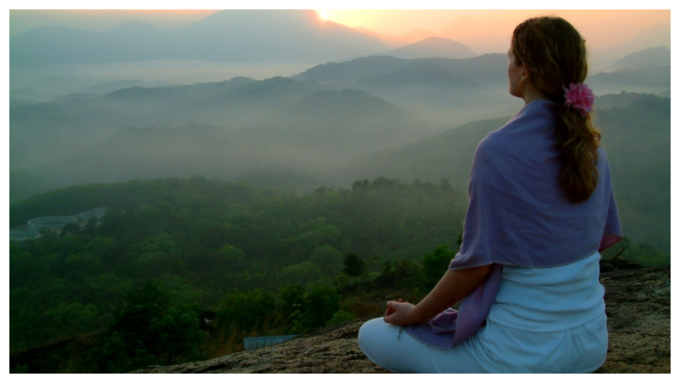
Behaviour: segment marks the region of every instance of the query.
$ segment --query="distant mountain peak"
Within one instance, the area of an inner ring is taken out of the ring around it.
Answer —
[[[127,35],[140,34],[151,33],[158,34],[156,33],[167,31],[167,30],[158,27],[148,22],[136,19],[133,20],[125,21],[103,32],[109,34],[120,34]]]
[[[662,45],[641,50],[637,52],[631,53],[618,60],[613,66],[616,69],[636,69],[648,67],[665,66],[671,64],[671,52],[667,47]]]
[[[262,62],[323,62],[384,51],[387,47],[376,36],[327,20],[322,20],[314,10],[229,10],[216,12],[204,18],[179,29],[167,30],[156,27],[149,23],[137,20],[126,22],[104,32],[81,31],[70,28],[36,29],[10,39],[10,65],[30,65],[105,62],[129,62],[153,60],[180,60]]]
[[[398,40],[404,43],[408,44],[413,43],[434,35],[434,33],[428,30],[420,28],[413,28],[407,33],[398,37]]]
[[[430,36],[419,41],[388,52],[386,54],[401,58],[411,59],[412,58],[427,58],[431,57],[452,58],[458,59],[463,58],[470,58],[478,55],[464,44],[457,41],[440,37]]]

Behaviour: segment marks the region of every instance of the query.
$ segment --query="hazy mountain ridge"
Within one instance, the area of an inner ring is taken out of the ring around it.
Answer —
[[[653,89],[669,89],[671,84],[671,69],[670,65],[638,68],[626,68],[620,69],[614,72],[600,72],[588,77],[587,81],[593,88],[609,88],[614,87],[623,88],[630,91],[634,91],[638,88]]]
[[[498,77],[506,77],[504,69],[500,74],[496,73],[499,67],[507,65],[507,56],[500,54],[486,54],[474,57],[462,59],[440,58],[402,59],[391,56],[374,56],[364,57],[341,63],[328,63],[313,67],[291,78],[301,80],[312,80],[322,83],[333,83],[337,82],[350,83],[368,79],[373,77],[391,74],[410,68],[432,65],[455,75],[493,82]]]
[[[623,228],[639,243],[648,244],[667,254],[671,254],[671,235],[670,231],[671,213],[671,154],[670,135],[671,103],[670,98],[662,98],[651,95],[636,102],[632,102],[626,107],[615,107],[598,111],[596,123],[603,130],[603,145],[606,149],[612,171],[612,177]]]
[[[612,65],[625,56],[634,53],[653,47],[658,47],[660,44],[670,49],[671,45],[671,28],[670,24],[661,24],[652,25],[633,36],[625,41],[593,51],[589,58],[589,64],[604,71],[610,71]]]
[[[596,112],[602,109],[607,109],[617,107],[626,107],[632,103],[652,97],[663,97],[670,98],[670,95],[663,92],[657,95],[644,93],[628,92],[624,91],[619,94],[608,94],[597,97],[594,105]]]
[[[10,109],[11,137],[11,196],[12,202],[36,192],[70,184],[168,176],[180,177],[200,174],[233,180],[253,169],[280,165],[298,173],[308,189],[315,182],[332,186],[346,184],[359,178],[396,177],[408,180],[415,178],[436,182],[445,177],[454,185],[465,186],[475,145],[490,131],[501,126],[508,117],[479,121],[481,116],[493,117],[507,115],[521,108],[521,100],[507,96],[506,54],[489,54],[466,59],[400,59],[388,56],[374,56],[313,67],[291,78],[275,77],[260,81],[237,77],[224,82],[150,88],[130,87],[97,97],[14,107]],[[667,226],[658,226],[665,218],[669,155],[663,143],[668,142],[665,101],[631,92],[596,99],[597,120],[606,130],[634,121],[656,133],[641,139],[642,131],[632,129],[614,151],[612,163],[616,163],[616,153],[624,153],[624,159],[638,158],[639,162],[616,165],[631,170],[619,177],[635,179],[623,187],[624,216],[636,217],[632,227],[646,223],[638,242],[649,243],[665,251]],[[670,66],[595,74],[586,81],[596,92],[605,86],[652,85],[655,93],[670,85]],[[435,136],[412,145],[406,162],[391,152],[376,153],[368,161],[357,158],[392,148],[444,131],[451,136]],[[619,115],[626,116],[638,107],[637,115],[620,121],[605,112],[610,107],[620,107]],[[637,142],[635,151],[625,147],[624,142]],[[259,179],[266,186],[272,173]],[[200,134],[191,130],[210,125]],[[478,121],[454,129],[464,121]],[[449,154],[447,144],[458,148]],[[630,73],[640,73],[638,78],[625,76]],[[149,131],[128,128],[147,126]],[[355,159],[354,167],[345,165]]]
[[[291,78],[318,82],[334,89],[353,88],[367,91],[420,115],[432,122],[450,126],[478,119],[483,115],[504,110],[517,104],[517,100],[507,96],[507,80],[506,76],[507,56],[502,54],[488,54],[464,59],[431,58],[413,59],[400,59],[390,56],[372,56],[341,63],[329,63],[311,68]]]
[[[428,58],[433,57],[458,59],[478,56],[469,47],[464,44],[454,40],[438,37],[431,36],[424,39],[387,52],[384,54],[404,59],[419,58]]]
[[[290,106],[305,95],[318,90],[340,90],[350,88],[369,92],[390,102],[412,107],[437,109],[445,116],[439,117],[433,112],[431,116],[440,123],[455,124],[462,118],[472,119],[476,114],[492,112],[480,100],[499,99],[501,110],[516,102],[505,95],[505,87],[494,94],[475,94],[478,83],[469,82],[468,78],[490,81],[493,72],[500,80],[504,72],[496,67],[503,65],[500,55],[488,55],[467,60],[435,59],[404,60],[388,57],[373,57],[355,60],[347,64],[330,64],[309,71],[323,72],[329,66],[362,81],[345,81],[346,75],[333,75],[341,80],[331,85],[324,81],[324,76],[287,78],[277,77],[259,81],[237,78],[220,83],[208,83],[191,85],[122,89],[100,97],[74,98],[62,102],[20,106],[10,110],[12,144],[11,161],[12,169],[39,165],[73,152],[76,143],[71,132],[78,132],[78,146],[89,145],[129,126],[164,125],[176,126],[191,122],[227,125],[233,128],[259,125],[269,118],[272,111]],[[372,76],[360,75],[367,70]],[[466,95],[458,91],[467,90]]]
[[[649,95],[637,95],[637,100],[632,101],[630,95],[608,95],[609,103],[628,104],[624,107],[601,108],[596,112],[595,125],[603,131],[602,145],[606,149],[612,171],[612,176],[625,234],[637,242],[651,245],[669,255],[670,248],[670,99]],[[509,117],[478,121],[460,126],[397,149],[375,153],[363,159],[358,159],[338,174],[338,184],[361,178],[373,179],[379,176],[409,181],[417,178],[422,181],[437,182],[446,177],[453,186],[467,187],[472,160],[477,144],[489,133],[501,127],[509,120]],[[619,102],[612,101],[617,98],[625,99]]]
[[[665,66],[671,62],[671,54],[670,49],[664,46],[659,46],[642,50],[642,51],[631,53],[620,59],[612,66],[615,68],[629,68],[633,69],[647,67]]]
[[[189,122],[204,122],[235,125],[238,129],[238,119],[230,119],[229,115],[239,117],[258,116],[289,98],[295,96],[293,89],[296,85],[301,88],[293,102],[314,89],[309,83],[303,84],[292,80],[279,78],[265,80],[258,84],[254,81],[241,78],[215,84],[199,84],[187,86],[124,89],[100,97],[20,106],[10,109],[10,116],[12,149],[11,153],[12,169],[39,165],[70,154],[131,126],[158,125],[182,125]],[[295,85],[282,88],[282,83]]]
[[[212,83],[203,83],[191,85],[166,86],[154,87],[142,87],[138,86],[121,89],[116,90],[105,95],[104,99],[113,101],[126,102],[134,104],[140,102],[149,102],[157,104],[181,102],[191,98],[203,98],[217,97],[237,88],[251,83],[257,80],[244,77],[236,77],[222,82]]]
[[[419,116],[432,124],[448,127],[486,117],[500,116],[521,106],[518,100],[508,96],[505,76],[506,56],[501,54],[490,54],[467,59],[448,59],[438,58],[405,60],[387,56],[371,56],[339,64],[333,63],[316,66],[290,78],[276,77],[260,81],[238,77],[219,83],[206,83],[182,86],[122,89],[103,96],[74,95],[60,98],[60,102],[29,105],[29,100],[14,102],[21,105],[10,109],[11,134],[12,138],[11,168],[16,169],[45,163],[78,150],[84,146],[92,144],[130,126],[177,126],[192,122],[225,125],[235,129],[247,126],[257,126],[272,120],[273,111],[287,108],[312,91],[354,89],[368,92]],[[586,81],[599,93],[611,87],[629,86],[633,90],[641,86],[646,93],[650,88],[656,92],[670,88],[670,66],[662,67],[650,67],[621,72],[595,74]],[[67,80],[56,76],[52,81],[63,82]]]
[[[275,62],[316,60],[321,61],[332,60],[353,54],[367,54],[384,49],[384,45],[378,38],[330,21],[321,21],[315,11],[285,10],[281,11],[233,10],[217,12],[203,19],[176,30],[165,30],[141,21],[129,21],[102,32],[92,32],[65,27],[38,27],[18,36],[10,37],[10,65],[34,65],[63,63],[117,62],[169,59],[174,60],[217,60],[248,61],[271,60]],[[248,40],[223,38],[225,36],[248,36]]]
[[[180,115],[188,122],[200,116],[202,124],[189,124],[175,128],[126,129],[119,133],[109,130],[114,136],[75,150],[49,165],[12,172],[12,199],[15,200],[37,192],[76,183],[121,181],[132,178],[155,178],[159,176],[185,177],[198,174],[219,178],[234,179],[242,172],[256,167],[276,164],[289,166],[310,176],[323,177],[324,172],[337,167],[356,157],[373,151],[398,146],[427,134],[432,130],[414,116],[379,98],[358,90],[321,91],[311,83],[305,83],[284,78],[275,78],[259,82],[250,82],[220,96],[195,104],[164,106],[159,109],[172,127],[180,124]],[[117,99],[125,99],[124,95],[147,96],[141,89],[131,89],[108,95]],[[148,114],[146,120],[153,120],[153,114]],[[45,140],[44,144],[48,145],[55,140]],[[209,121],[222,121],[219,126]],[[195,109],[201,103],[204,109]]]

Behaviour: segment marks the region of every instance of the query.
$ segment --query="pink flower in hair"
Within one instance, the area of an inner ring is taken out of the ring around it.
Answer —
[[[592,110],[592,106],[594,101],[594,96],[590,88],[585,84],[580,83],[576,84],[570,83],[568,88],[564,88],[565,92],[565,105],[569,106],[579,111],[582,117],[586,117]]]

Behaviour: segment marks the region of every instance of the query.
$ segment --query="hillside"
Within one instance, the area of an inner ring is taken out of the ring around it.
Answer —
[[[601,273],[600,281],[605,286],[610,346],[605,364],[596,373],[671,373],[670,338],[670,266],[653,269],[618,270]],[[325,328],[280,344],[253,351],[244,351],[205,361],[169,366],[151,366],[140,369],[135,373],[384,373],[389,372],[374,364],[361,352],[356,339],[362,320],[335,327]]]
[[[221,313],[209,336],[196,341],[194,332],[190,343],[197,347],[184,347],[182,360],[211,356],[220,350],[238,348],[243,336],[257,332],[266,335],[322,327],[341,309],[357,317],[375,312],[373,304],[363,302],[365,291],[372,291],[376,282],[383,288],[410,290],[414,296],[430,283],[418,261],[436,248],[443,269],[455,254],[442,248],[456,249],[465,210],[465,195],[444,182],[437,185],[425,183],[404,184],[385,179],[357,181],[348,189],[317,188],[313,193],[303,194],[194,177],[187,179],[170,179],[76,186],[36,195],[10,207],[10,228],[25,224],[32,218],[60,215],[76,216],[95,207],[106,207],[104,218],[69,224],[61,233],[43,229],[37,238],[10,242],[10,351],[19,352],[104,330],[104,338],[96,341],[102,347],[108,342],[121,353],[109,356],[100,348],[90,352],[99,359],[94,366],[92,358],[84,361],[88,371],[121,372],[146,365],[149,358],[137,353],[146,348],[152,360],[170,360],[157,343],[157,328],[148,328],[153,315],[160,320],[171,309],[191,310],[195,323],[191,324],[197,332],[204,311]],[[129,302],[134,313],[138,304],[134,295],[151,283],[153,308],[144,321],[138,322],[134,314],[124,326],[119,312]],[[352,254],[359,265],[349,277],[344,271],[344,259]],[[247,301],[253,310],[232,310],[235,301]],[[128,332],[123,346],[113,333],[122,328]],[[139,335],[151,331],[145,348],[136,343]],[[168,324],[166,331],[181,331],[181,327]],[[232,340],[221,336],[228,330]],[[283,292],[292,288],[292,297]]]
[[[443,126],[455,126],[462,123],[505,114],[507,109],[519,104],[518,100],[507,95],[507,79],[506,74],[507,56],[503,54],[487,54],[479,56],[461,59],[441,58],[434,57],[424,58],[402,59],[390,56],[376,56],[364,57],[341,63],[329,63],[313,67],[290,78],[305,81],[313,81],[335,89],[343,89],[347,88],[364,90],[416,113],[423,119],[437,123]]]
[[[50,154],[64,153],[49,165],[11,171],[10,197],[13,202],[39,192],[81,183],[122,181],[143,178],[204,176],[237,181],[239,173],[263,166],[282,165],[323,181],[304,188],[311,191],[331,178],[328,174],[353,159],[381,149],[394,148],[417,139],[431,132],[432,128],[389,102],[361,91],[322,91],[307,83],[281,78],[255,82],[244,80],[246,84],[224,93],[229,84],[215,84],[211,87],[195,86],[182,89],[131,89],[115,92],[105,97],[110,109],[125,104],[136,104],[141,114],[141,106],[146,105],[150,108],[148,121],[175,120],[172,125],[145,125],[112,132],[98,142],[80,147],[74,144]],[[65,133],[49,142],[49,133],[38,142],[31,142],[29,136],[14,133],[12,139],[17,135],[26,139],[13,141],[12,154],[20,160],[22,144],[37,150],[36,146],[55,144],[71,136]],[[190,103],[175,101],[188,99],[193,93],[218,95]],[[214,123],[179,123],[194,118]]]
[[[507,57],[502,54],[488,54],[469,58],[462,59],[438,58],[401,59],[389,56],[376,56],[364,57],[341,63],[329,63],[313,67],[291,78],[301,80],[312,80],[321,83],[343,83],[348,84],[367,80],[379,76],[394,74],[410,68],[425,67],[439,67],[449,75],[462,78],[467,78],[473,81],[494,82],[500,78],[503,85],[507,81],[505,72],[503,68],[507,63]],[[497,69],[501,69],[499,74]]]
[[[598,109],[595,115],[595,125],[602,130],[602,145],[607,151],[624,232],[637,242],[648,244],[669,255],[670,248],[670,99],[652,95],[623,94],[606,96],[606,104],[627,106]],[[339,173],[339,182],[347,182],[351,178],[369,178],[381,176],[409,181],[416,179],[433,182],[446,178],[454,185],[466,191],[473,156],[477,144],[490,132],[503,126],[510,118],[509,117],[472,122],[394,150],[379,152],[354,162]]]
[[[407,59],[416,58],[423,58],[434,57],[458,59],[477,56],[470,48],[460,42],[449,39],[431,36],[417,42],[386,52],[386,55]]]
[[[671,52],[667,47],[663,46],[649,48],[638,52],[629,54],[617,61],[613,66],[615,69],[626,68],[630,68],[630,69],[646,67],[664,66],[669,64],[671,61]]]
[[[72,155],[91,145],[108,138],[132,126],[180,126],[190,123],[220,125],[235,129],[261,125],[268,120],[269,125],[280,118],[285,108],[291,107],[303,98],[323,89],[320,85],[310,82],[302,82],[280,77],[258,81],[246,78],[233,78],[229,81],[181,86],[142,88],[137,87],[122,89],[105,95],[81,99],[67,99],[63,101],[17,106],[10,109],[11,170],[37,166],[52,162],[62,157]]]
[[[588,83],[592,88],[597,90],[600,94],[612,91],[618,93],[621,89],[633,92],[650,92],[655,93],[670,88],[671,80],[671,72],[670,63],[658,66],[637,68],[626,68],[611,72],[600,72],[588,77]]]

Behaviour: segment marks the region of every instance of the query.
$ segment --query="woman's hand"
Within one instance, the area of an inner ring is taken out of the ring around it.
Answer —
[[[403,302],[400,298],[399,301],[387,301],[387,308],[384,319],[385,322],[393,325],[400,326],[404,326],[418,323],[412,318],[411,314],[415,306],[412,304],[407,302]]]
[[[396,311],[392,308],[388,307],[386,310],[386,311],[384,316],[386,317],[394,313]],[[404,299],[400,298],[396,301],[390,301],[393,302],[403,302],[403,300]],[[389,307],[389,304],[388,305]]]
[[[480,284],[484,281],[490,272],[492,265],[486,265],[462,270],[451,270],[447,271],[432,291],[416,306],[406,302],[401,302],[391,301],[387,303],[387,309],[385,313],[384,321],[391,324],[401,326],[424,323],[462,299],[470,293]]]

